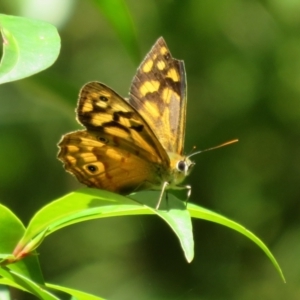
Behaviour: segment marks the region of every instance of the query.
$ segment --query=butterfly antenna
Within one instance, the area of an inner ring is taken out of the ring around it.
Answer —
[[[207,149],[195,152],[187,156],[189,159],[192,155],[193,156],[200,153],[212,150],[226,146],[234,143],[238,142],[238,139],[235,139],[224,143],[217,146],[212,147]]]
[[[193,154],[193,152],[196,148],[196,146],[193,146],[191,150],[190,150],[186,156],[187,157],[188,157]]]

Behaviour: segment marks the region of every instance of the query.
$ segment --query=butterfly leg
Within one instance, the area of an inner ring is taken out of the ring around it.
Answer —
[[[159,199],[155,208],[157,210],[159,209],[163,196],[164,193],[166,189],[169,184],[167,181],[165,182],[163,183],[165,184],[163,184]]]
[[[169,193],[168,195],[168,190],[166,190],[165,195],[167,196],[165,196],[167,208],[169,207],[169,200],[168,202],[169,196],[168,198]]]
[[[183,187],[187,189],[187,198],[185,202],[185,205],[187,209],[187,205],[191,194],[191,186],[190,185],[187,185]]]

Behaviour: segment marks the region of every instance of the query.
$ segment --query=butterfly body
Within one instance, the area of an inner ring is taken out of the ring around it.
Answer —
[[[179,189],[187,187],[179,186],[191,170],[194,163],[183,155],[186,105],[186,82],[184,66],[183,62],[172,58],[164,40],[159,38],[138,69],[132,82],[128,101],[107,86],[99,82],[89,82],[81,89],[76,113],[78,121],[87,129],[70,133],[63,136],[59,144],[58,158],[63,162],[67,171],[76,176],[79,181],[88,186],[125,194],[144,189],[162,190],[159,202],[165,189]]]

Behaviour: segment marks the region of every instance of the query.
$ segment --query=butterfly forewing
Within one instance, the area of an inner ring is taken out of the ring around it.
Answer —
[[[89,130],[94,131],[98,133],[98,139],[101,140],[103,134],[109,135],[108,145],[119,147],[121,142],[123,148],[127,151],[136,155],[140,156],[147,161],[155,162],[159,162],[165,165],[169,165],[169,159],[159,142],[146,122],[140,115],[128,102],[107,86],[98,82],[90,82],[81,89],[77,110],[77,117],[79,122]]]
[[[177,153],[183,155],[185,128],[186,102],[186,78],[184,65],[183,61],[177,60],[173,58],[163,38],[159,38],[150,51],[138,69],[131,86],[129,100],[132,105],[141,115],[152,129],[160,142],[166,151]]]

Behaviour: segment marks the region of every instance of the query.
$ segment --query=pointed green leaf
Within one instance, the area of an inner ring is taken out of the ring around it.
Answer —
[[[189,213],[186,209],[185,203],[177,198],[171,194],[168,194],[168,199],[167,203],[163,202],[158,210],[151,208],[156,206],[158,200],[161,192],[143,191],[129,197],[139,201],[149,206],[153,213],[157,215],[165,221],[171,228],[177,236],[180,242],[182,248],[184,252],[186,258],[188,262],[192,262],[194,255],[194,243],[191,218]]]
[[[259,246],[265,253],[269,258],[285,283],[285,279],[282,271],[278,263],[275,258],[265,244],[257,237],[251,232],[244,227],[237,223],[223,216],[209,210],[190,203],[187,207],[192,217],[209,221],[217,223],[230,228],[241,233],[242,234],[247,237]]]
[[[40,269],[38,261],[36,256],[27,257],[21,261],[15,262],[14,261],[16,257],[13,254],[13,252],[20,239],[23,235],[25,231],[24,225],[21,222],[6,206],[0,205],[0,255],[1,261],[0,265],[6,264],[10,262],[14,262],[14,263],[8,265],[9,268],[32,279],[41,284],[44,282]]]
[[[3,205],[0,204],[0,221],[1,219],[0,226],[0,253],[3,254],[7,253],[8,254],[12,254],[13,251],[17,243],[25,232],[25,228],[21,221],[18,218],[13,212]]]

